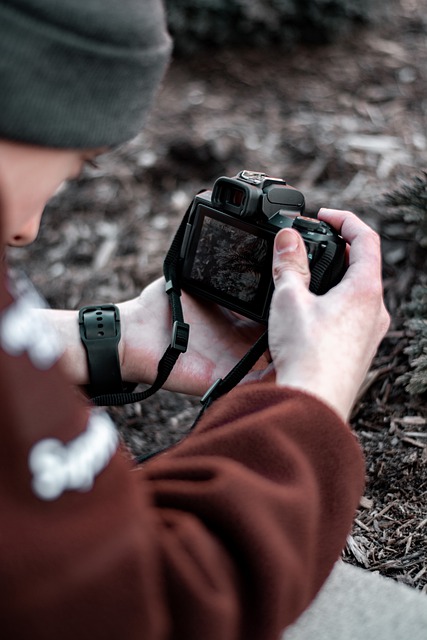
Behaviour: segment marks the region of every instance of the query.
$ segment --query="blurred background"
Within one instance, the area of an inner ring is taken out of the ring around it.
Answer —
[[[427,0],[167,0],[169,25],[175,41],[174,58],[145,129],[130,143],[102,157],[98,169],[88,169],[80,179],[70,184],[48,205],[37,244],[9,253],[11,265],[25,269],[51,306],[66,308],[127,299],[162,273],[162,260],[183,214],[196,193],[222,175],[232,176],[245,167],[281,177],[305,193],[308,213],[314,216],[320,205],[353,210],[382,234],[385,298],[393,322],[361,390],[351,422],[367,456],[367,486],[343,559],[389,576],[427,592],[427,402]],[[145,403],[109,410],[132,454],[147,453],[182,439],[198,411],[198,399],[162,391]]]

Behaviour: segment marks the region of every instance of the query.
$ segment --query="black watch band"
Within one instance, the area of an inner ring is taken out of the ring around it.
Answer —
[[[119,392],[123,390],[118,349],[121,334],[119,309],[113,304],[86,306],[79,310],[79,326],[80,336],[86,350],[89,374],[90,388],[90,395],[93,396],[101,394]]]

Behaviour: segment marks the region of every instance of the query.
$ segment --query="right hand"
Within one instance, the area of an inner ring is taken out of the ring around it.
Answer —
[[[349,267],[341,282],[325,294],[318,296],[309,291],[310,274],[306,250],[302,238],[298,232],[292,229],[284,229],[276,235],[273,263],[273,276],[275,288],[270,310],[269,327],[269,345],[275,368],[277,384],[300,389],[318,397],[335,409],[344,420],[348,419],[359,389],[370,366],[377,349],[389,326],[389,316],[384,304],[382,291],[380,243],[378,235],[351,212],[326,209],[320,209],[318,218],[332,225],[344,238],[349,246]]]

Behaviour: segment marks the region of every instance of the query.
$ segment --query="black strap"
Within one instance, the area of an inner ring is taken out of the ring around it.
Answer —
[[[85,306],[79,310],[79,326],[80,336],[86,351],[90,384],[87,388],[89,395],[97,395],[101,392],[123,391],[118,350],[118,345],[121,333],[120,328],[120,316],[118,308],[112,304]]]

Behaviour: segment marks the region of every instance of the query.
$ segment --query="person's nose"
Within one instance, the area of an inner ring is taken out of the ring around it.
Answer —
[[[32,243],[36,238],[38,234],[40,225],[40,218],[37,216],[32,219],[20,228],[18,232],[8,242],[9,246],[20,247],[25,246]]]

